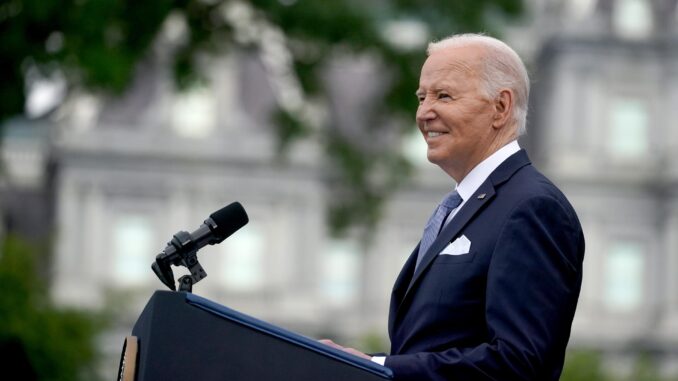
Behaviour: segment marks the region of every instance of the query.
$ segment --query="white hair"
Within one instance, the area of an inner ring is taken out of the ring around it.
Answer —
[[[483,59],[483,69],[481,74],[485,95],[492,99],[496,97],[502,88],[507,88],[513,91],[515,96],[513,113],[512,117],[518,128],[518,134],[523,135],[526,131],[526,124],[530,84],[528,74],[525,66],[518,54],[510,47],[500,40],[481,34],[468,33],[453,35],[438,41],[429,43],[427,50],[427,55],[446,48],[474,45],[481,45],[487,52]]]

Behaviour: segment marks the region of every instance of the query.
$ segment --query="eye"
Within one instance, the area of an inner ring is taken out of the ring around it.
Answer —
[[[437,97],[438,99],[443,100],[451,100],[452,98],[449,94],[445,93],[439,93]]]
[[[419,104],[422,104],[423,103],[425,99],[425,95],[421,94],[418,94],[416,95],[418,100]]]

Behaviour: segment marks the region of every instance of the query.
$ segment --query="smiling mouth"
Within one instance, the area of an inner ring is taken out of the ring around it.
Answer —
[[[436,132],[430,131],[428,132],[427,133],[427,137],[431,138],[440,136],[446,133],[440,132]]]

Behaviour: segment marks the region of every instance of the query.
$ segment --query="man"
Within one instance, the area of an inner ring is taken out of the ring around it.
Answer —
[[[515,140],[524,132],[529,92],[529,81],[524,65],[516,53],[503,42],[487,36],[468,34],[454,36],[429,45],[427,59],[421,71],[418,98],[417,124],[428,146],[427,157],[457,182],[456,189],[445,198],[427,224],[422,240],[404,266],[393,288],[389,316],[390,356],[370,357],[352,349],[343,349],[381,363],[393,370],[396,380],[494,380],[501,381],[518,380],[547,381],[559,379],[581,285],[584,237],[575,212],[563,194],[531,165],[527,155]]]

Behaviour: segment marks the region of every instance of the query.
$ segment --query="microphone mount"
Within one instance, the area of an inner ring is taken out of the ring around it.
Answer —
[[[152,268],[161,281],[171,289],[176,292],[175,283],[171,265],[178,266],[184,266],[190,271],[190,275],[185,275],[179,278],[179,291],[192,292],[192,286],[207,276],[205,271],[197,259],[197,254],[198,248],[190,234],[185,231],[181,231],[175,234],[165,250],[156,256],[156,261],[152,266]]]
[[[183,266],[189,269],[190,275],[184,275],[179,280],[179,291],[192,292],[192,286],[207,276],[205,271],[198,261],[197,254],[198,250],[206,245],[212,245],[220,243],[226,238],[249,222],[247,214],[239,202],[233,202],[210,215],[198,229],[191,233],[180,231],[174,235],[163,251],[156,256],[156,260],[151,267],[162,283],[172,290],[176,291],[174,276],[171,266]]]

